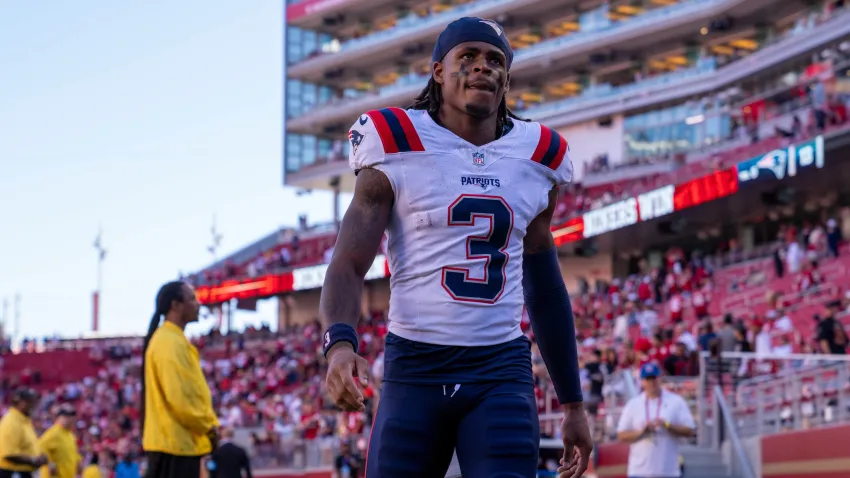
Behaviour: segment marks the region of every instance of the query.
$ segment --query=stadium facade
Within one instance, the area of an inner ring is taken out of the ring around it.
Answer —
[[[849,61],[845,42],[850,38],[850,16],[822,1],[808,6],[777,0],[672,0],[616,1],[493,0],[418,2],[383,0],[303,0],[286,6],[283,183],[304,190],[352,191],[355,178],[347,163],[349,126],[366,110],[408,105],[428,80],[431,48],[439,30],[459,16],[484,16],[500,21],[516,50],[509,104],[518,114],[554,127],[569,140],[577,184],[563,193],[554,232],[571,288],[595,280],[606,280],[631,272],[639,258],[662,262],[664,248],[674,243],[683,247],[718,243],[732,236],[750,246],[758,235],[752,217],[769,213],[774,206],[762,200],[779,186],[764,181],[786,181],[829,166],[829,150],[843,145],[841,130],[813,130],[810,89],[821,80],[832,91],[840,91]],[[195,276],[201,301],[212,306],[236,299],[247,308],[257,299],[281,295],[279,324],[316,317],[317,298],[335,236],[335,224],[277,230]],[[386,308],[387,260],[380,254],[369,273],[364,308]],[[755,204],[745,215],[730,215],[731,206],[745,200]],[[803,122],[805,134],[780,135],[794,128],[794,117]],[[800,200],[811,181],[795,188]]]

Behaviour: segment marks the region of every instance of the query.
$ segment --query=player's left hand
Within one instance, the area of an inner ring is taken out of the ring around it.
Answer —
[[[560,467],[558,468],[559,478],[581,478],[588,468],[590,456],[593,449],[593,444],[586,414],[582,403],[564,405],[565,416],[561,426],[564,448],[564,455],[560,462]]]

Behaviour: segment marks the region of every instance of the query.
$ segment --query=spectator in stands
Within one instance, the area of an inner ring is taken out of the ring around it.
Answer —
[[[689,375],[690,361],[689,353],[685,344],[681,343],[677,343],[673,353],[666,358],[663,364],[664,370],[668,376],[685,376]]]
[[[698,338],[699,350],[705,352],[709,351],[711,344],[716,340],[717,336],[714,332],[712,324],[707,321],[702,323],[699,327],[699,336]]]
[[[840,301],[836,301],[829,303],[824,318],[820,320],[817,325],[816,336],[821,352],[825,354],[846,354],[848,339],[846,331],[840,321],[835,318],[840,309]]]
[[[604,371],[607,375],[611,375],[618,369],[619,365],[619,358],[615,349],[611,348],[605,350],[605,357],[602,366]]]
[[[600,350],[594,349],[586,361],[584,366],[589,384],[589,398],[585,401],[588,413],[591,417],[594,424],[599,411],[599,405],[603,400],[603,389],[605,376],[601,366],[601,360],[602,354]]]
[[[222,432],[222,441],[220,445],[213,453],[207,467],[210,471],[209,478],[252,478],[250,459],[245,449],[237,445],[232,442],[233,434],[232,429],[226,428]]]
[[[672,478],[681,476],[678,439],[682,437],[692,437],[697,429],[692,414],[685,400],[680,396],[662,387],[659,378],[661,371],[655,363],[648,363],[641,367],[640,374],[643,392],[629,400],[623,409],[617,429],[618,439],[630,444],[627,475],[631,478]]]
[[[114,478],[140,478],[140,469],[139,464],[133,461],[131,456],[128,452],[116,465],[114,470],[115,472]]]
[[[688,349],[689,353],[695,351],[699,349],[697,340],[684,324],[676,324],[676,339],[677,343],[684,343]]]
[[[717,338],[720,345],[720,352],[731,352],[735,350],[737,340],[734,325],[734,319],[732,315],[727,313],[724,317],[722,326],[717,333]]]
[[[753,350],[757,354],[771,354],[772,342],[770,335],[766,329],[763,321],[759,319],[754,319],[751,323],[751,332],[752,340],[755,345]]]
[[[779,343],[772,348],[772,353],[778,355],[789,355],[794,352],[793,345],[790,334],[784,333],[778,336],[778,341]]]
[[[99,454],[94,453],[89,463],[89,465],[84,468],[81,478],[103,478],[100,471],[99,458]]]
[[[827,243],[829,255],[832,257],[838,257],[839,253],[839,245],[841,241],[841,231],[838,227],[836,220],[831,218],[827,222]]]
[[[31,412],[39,400],[37,394],[33,389],[24,388],[13,392],[10,408],[0,421],[0,478],[33,478],[33,472],[48,463],[48,458],[39,452],[36,433],[30,417]]]
[[[776,276],[780,278],[784,276],[785,266],[783,260],[783,247],[781,241],[775,241],[773,247],[773,251],[772,255],[773,259],[775,272]]]
[[[803,249],[797,239],[795,231],[791,230],[789,233],[789,237],[787,247],[785,254],[786,270],[791,274],[795,274],[799,272],[802,266],[805,255]]]
[[[343,441],[340,445],[340,450],[335,459],[335,470],[339,478],[362,478],[364,471],[364,461],[360,454],[353,450],[349,441]]]
[[[80,464],[80,455],[73,429],[76,415],[76,411],[72,405],[68,404],[58,406],[56,419],[54,423],[39,439],[39,450],[47,455],[49,464],[42,468],[42,478],[75,478]]]
[[[810,90],[810,98],[815,117],[815,124],[818,132],[822,132],[824,131],[829,114],[829,108],[827,95],[825,87],[819,78],[812,83]]]
[[[753,348],[750,341],[748,337],[747,330],[742,326],[736,326],[734,330],[736,338],[736,343],[734,351],[744,353],[749,353],[753,352]]]
[[[652,300],[648,298],[638,303],[638,307],[639,311],[638,316],[638,320],[642,335],[646,336],[650,334],[653,329],[658,325],[658,313],[647,303]],[[641,284],[641,287],[646,285],[648,289],[649,277],[645,277]]]

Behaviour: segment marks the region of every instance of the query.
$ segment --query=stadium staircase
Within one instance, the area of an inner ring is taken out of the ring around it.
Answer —
[[[685,466],[685,472],[682,478],[745,478],[742,476],[729,473],[728,468],[724,461],[720,451],[706,447],[689,446],[681,450]]]

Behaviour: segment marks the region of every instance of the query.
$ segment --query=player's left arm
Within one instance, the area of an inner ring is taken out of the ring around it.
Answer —
[[[548,207],[528,225],[524,242],[523,269],[523,286],[525,303],[537,343],[552,380],[559,402],[563,407],[565,416],[562,426],[564,453],[558,472],[560,478],[580,478],[588,467],[593,445],[587,420],[583,405],[574,318],[570,301],[561,273],[556,249],[551,231],[551,222],[557,202],[557,185],[549,192]]]
[[[523,273],[523,286],[525,302],[535,337],[555,388],[560,403],[568,408],[581,408],[583,403],[581,387],[574,319],[571,304],[560,269],[557,252],[551,232],[551,222],[557,202],[557,186],[550,191],[548,207],[529,224],[524,240]]]

